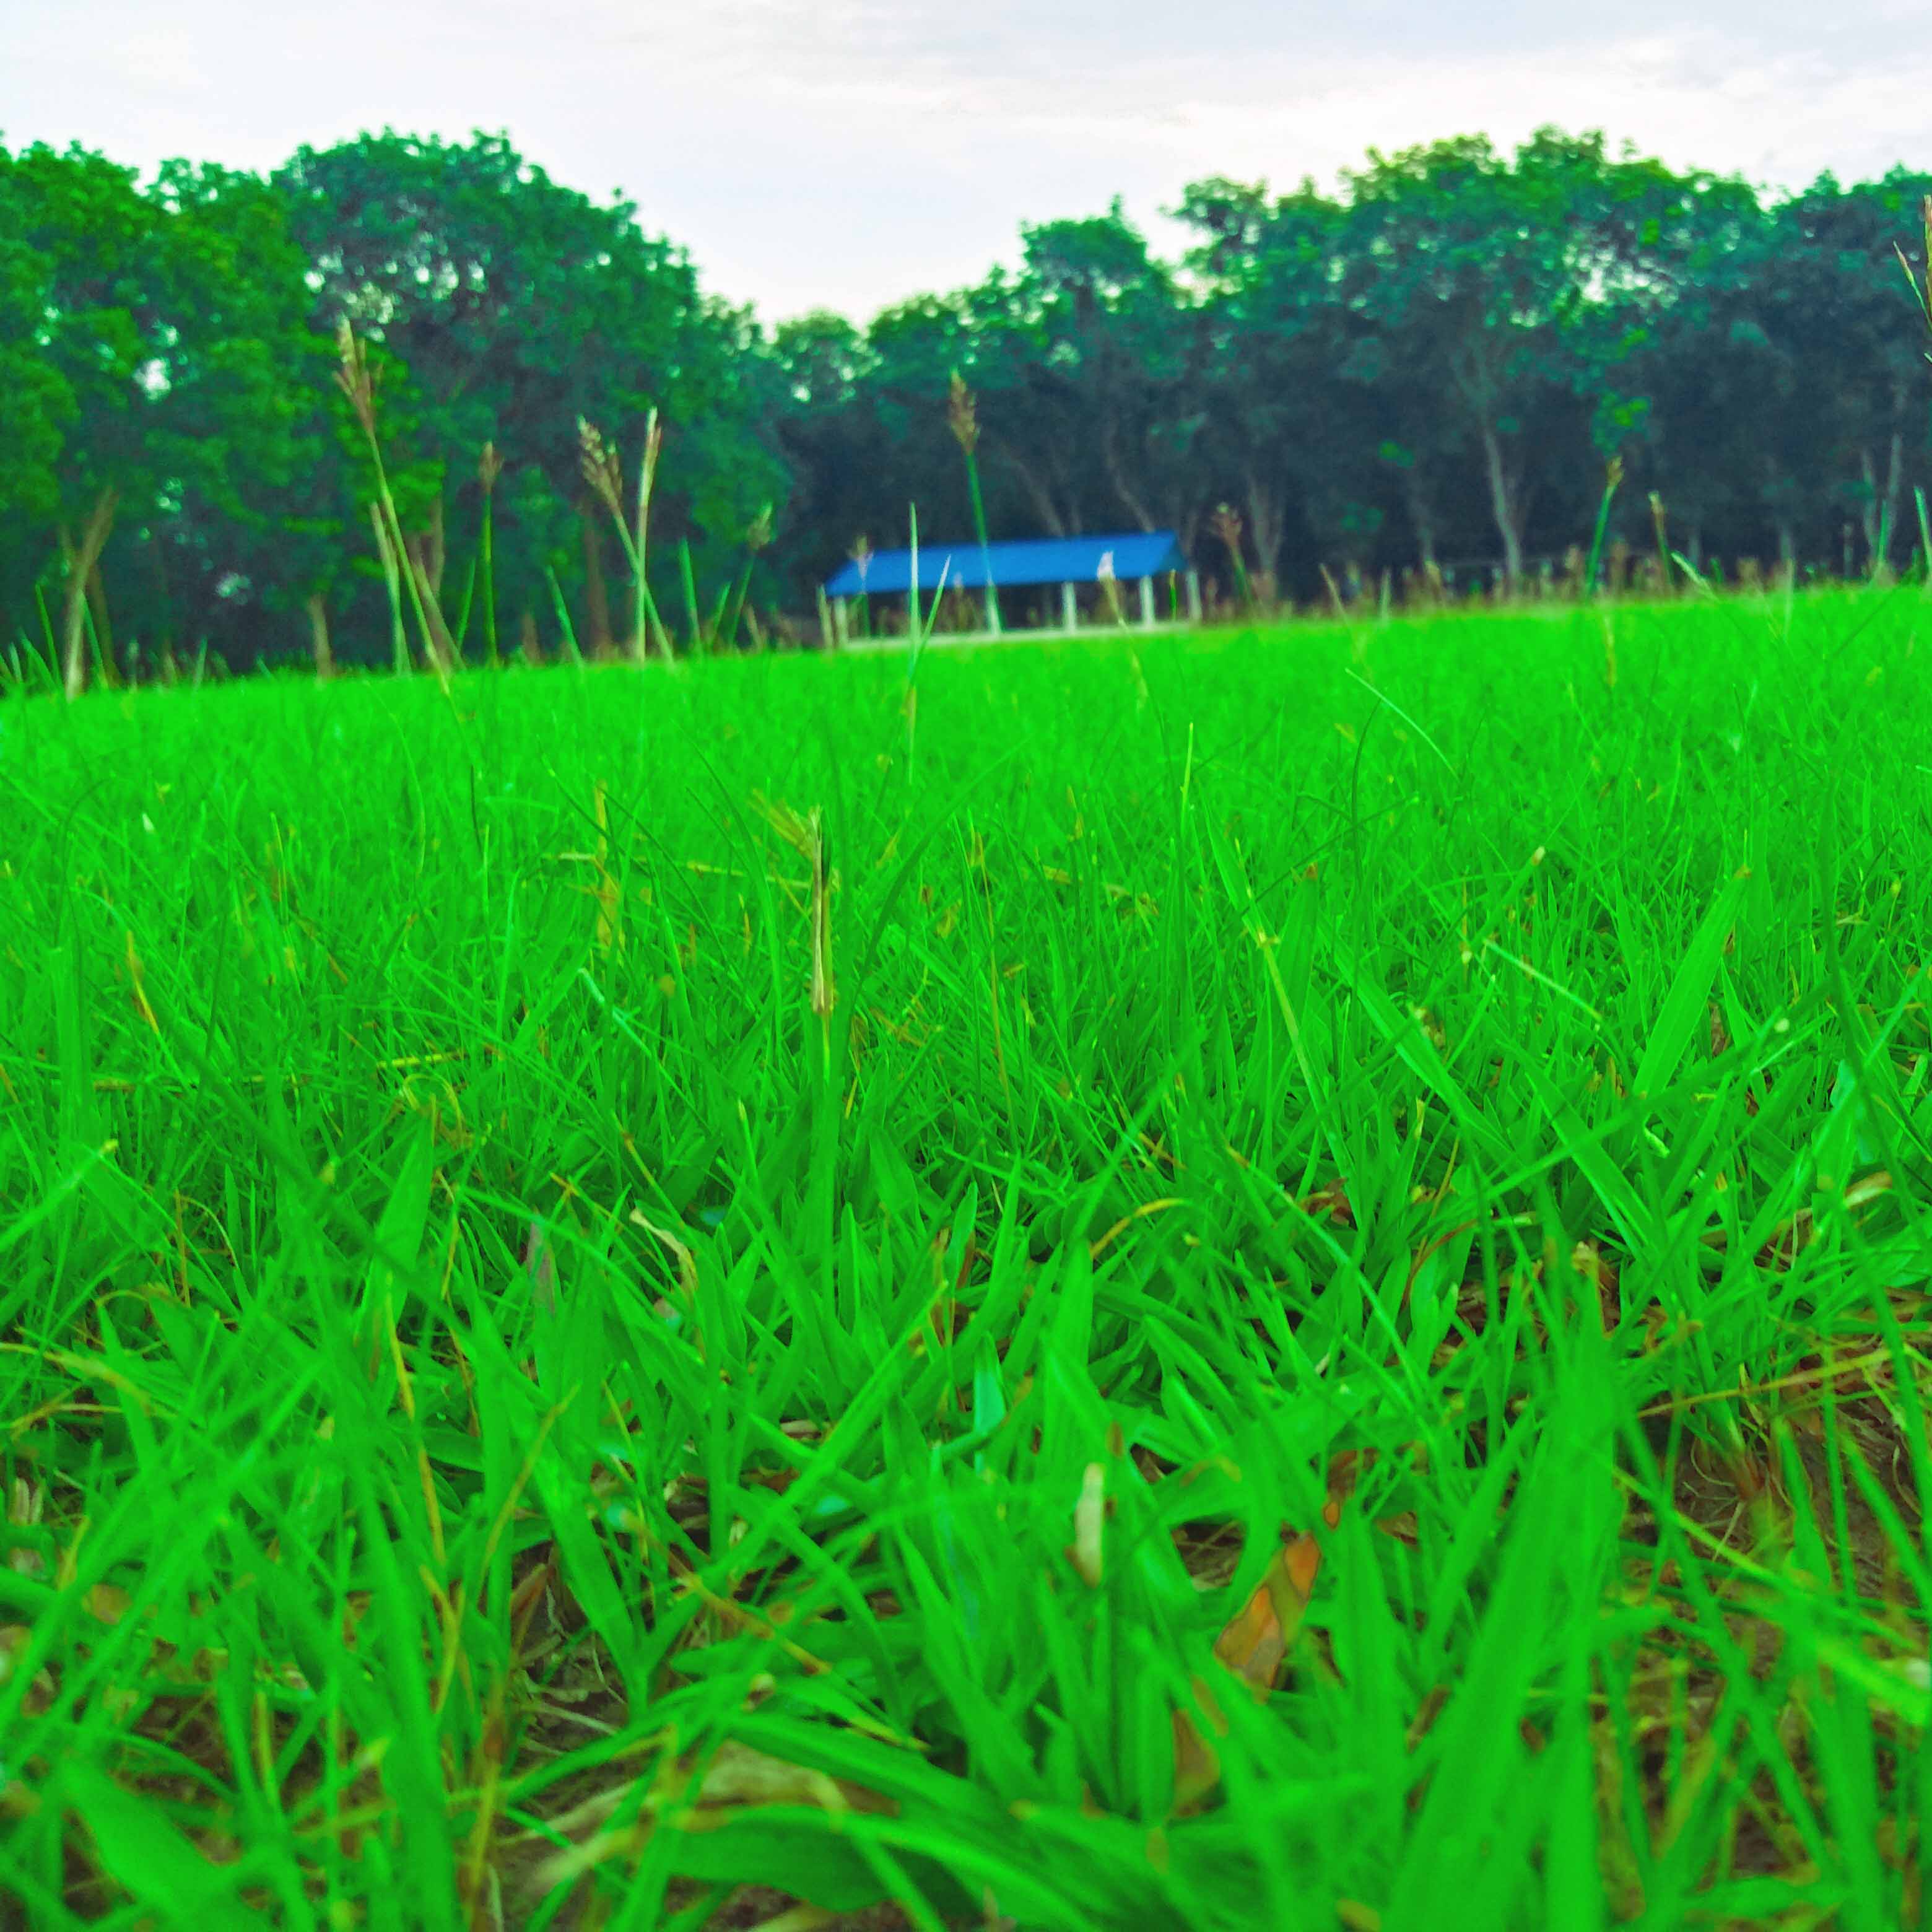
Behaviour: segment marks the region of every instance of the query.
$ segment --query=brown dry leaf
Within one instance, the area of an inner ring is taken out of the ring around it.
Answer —
[[[1756,1252],[1755,1264],[1770,1272],[1782,1272],[1791,1268],[1797,1256],[1816,1238],[1816,1229],[1813,1211],[1808,1207],[1777,1224],[1770,1240]],[[1865,1207],[1893,1188],[1892,1178],[1886,1170],[1875,1170],[1846,1184],[1842,1202],[1847,1210]],[[1714,1231],[1704,1238],[1706,1245],[1720,1250],[1726,1245],[1722,1231]],[[1830,1184],[1820,1181],[1821,1188]]]
[[[833,1812],[854,1810],[889,1814],[896,1808],[890,1802],[863,1788],[728,1740],[708,1763],[696,1796],[696,1809],[682,1821],[685,1829],[713,1829],[734,1808],[750,1805],[806,1805]]]
[[[1888,1172],[1879,1169],[1847,1185],[1844,1197],[1844,1204],[1849,1209],[1864,1205],[1891,1190],[1893,1185],[1892,1178]]]
[[[119,1586],[103,1582],[92,1586],[83,1598],[83,1606],[90,1616],[110,1626],[119,1624],[134,1601],[129,1592]]]
[[[1320,1567],[1320,1546],[1313,1535],[1304,1534],[1286,1540],[1268,1565],[1258,1586],[1215,1641],[1214,1654],[1259,1700],[1269,1695],[1300,1624]],[[1175,1793],[1178,1810],[1196,1807],[1219,1780],[1219,1764],[1214,1749],[1185,1712],[1172,1714],[1175,1747]],[[1219,1736],[1226,1734],[1226,1723],[1208,1687],[1197,1678],[1192,1687],[1203,1714]],[[1323,1520],[1331,1530],[1339,1522],[1342,1498],[1333,1493],[1322,1510]]]
[[[796,1904],[780,1911],[774,1916],[760,1920],[752,1932],[818,1932],[818,1929],[832,1927],[839,1923],[839,1915],[828,1910],[806,1904]]]
[[[1299,1211],[1312,1216],[1324,1213],[1332,1225],[1353,1228],[1356,1225],[1355,1214],[1344,1184],[1338,1178],[1298,1202]]]
[[[1719,1004],[1714,1000],[1708,1004],[1709,1050],[1712,1058],[1718,1058],[1729,1050],[1733,1042]]]
[[[1174,1796],[1176,1812],[1184,1813],[1196,1810],[1220,1780],[1219,1755],[1187,1712],[1177,1709],[1171,1714],[1174,1749]],[[1190,1684],[1196,1704],[1216,1736],[1226,1736],[1227,1724],[1206,1682],[1197,1676]]]
[[[676,1263],[681,1290],[694,1303],[698,1293],[698,1270],[693,1250],[675,1233],[648,1219],[639,1208],[633,1207],[628,1219],[657,1238],[672,1254]]]
[[[33,1633],[28,1626],[16,1624],[0,1625],[0,1688],[8,1686],[16,1672],[20,1660],[32,1642]],[[27,1716],[38,1716],[52,1702],[56,1686],[52,1672],[44,1666],[35,1674],[25,1694],[22,1708]]]
[[[1770,1272],[1784,1272],[1792,1266],[1798,1255],[1812,1244],[1817,1232],[1814,1211],[1808,1207],[1777,1224],[1772,1238],[1755,1256],[1756,1265]]]
[[[1606,1336],[1615,1330],[1621,1315],[1618,1270],[1614,1264],[1604,1258],[1599,1243],[1593,1239],[1577,1242],[1570,1257],[1572,1270],[1594,1287],[1597,1293],[1601,1326]]]

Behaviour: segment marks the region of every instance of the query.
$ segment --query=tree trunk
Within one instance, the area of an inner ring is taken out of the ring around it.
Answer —
[[[1512,595],[1520,585],[1523,570],[1523,544],[1519,492],[1508,472],[1500,436],[1492,423],[1485,417],[1480,428],[1492,514],[1503,545],[1505,586]]]
[[[304,608],[308,618],[315,672],[319,680],[332,678],[335,673],[326,600],[321,592],[311,592],[304,601]]]
[[[1278,599],[1280,556],[1286,535],[1286,506],[1279,496],[1250,472],[1244,478],[1249,531],[1257,561],[1254,584],[1257,600],[1264,608],[1271,608]]]
[[[1063,538],[1070,534],[1066,524],[1043,480],[1008,446],[997,446],[998,452],[1016,475],[1035,512],[1049,535]]]
[[[1419,566],[1426,575],[1439,568],[1435,519],[1432,508],[1412,467],[1404,474],[1404,490],[1413,533],[1418,546]]]
[[[105,486],[97,496],[78,545],[70,555],[63,610],[62,658],[65,697],[70,701],[82,694],[86,686],[88,663],[86,642],[88,586],[111,530],[118,502],[118,491]]]
[[[1882,526],[1886,533],[1886,554],[1882,561],[1889,566],[1891,541],[1896,536],[1899,524],[1899,501],[1902,483],[1904,439],[1902,430],[1894,426],[1891,439],[1885,497],[1885,514]]]
[[[1118,421],[1109,416],[1103,424],[1100,440],[1104,468],[1115,494],[1143,532],[1152,532],[1157,526],[1156,522],[1130,483],[1119,452],[1119,430]]]
[[[602,565],[600,527],[589,504],[580,502],[578,506],[580,542],[586,578],[587,626],[590,656],[598,660],[608,659],[614,653],[608,589]]]
[[[520,625],[519,650],[524,662],[532,666],[541,665],[544,661],[536,622],[533,613],[526,607],[521,614]]]
[[[1194,558],[1201,525],[1204,512],[1202,506],[1195,505],[1183,511],[1176,520],[1178,543],[1183,555],[1191,560]]]
[[[1866,495],[1859,506],[1859,522],[1865,549],[1868,573],[1876,570],[1880,562],[1880,494],[1871,452],[1868,446],[1861,448],[1859,454],[1861,472],[1866,486]],[[1846,575],[1850,575],[1848,562]]]
[[[446,566],[445,521],[443,499],[440,490],[432,502],[430,521],[422,544],[422,562],[434,595],[440,598]]]

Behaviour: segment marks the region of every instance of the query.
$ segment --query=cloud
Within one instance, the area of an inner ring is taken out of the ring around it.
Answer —
[[[147,0],[89,0],[88,58],[77,64],[60,9],[27,10],[0,70],[0,126],[10,139],[80,140],[141,165],[177,152],[263,168],[304,140],[321,144],[381,125],[452,136],[500,127],[556,178],[600,196],[621,188],[650,225],[686,244],[712,286],[778,316],[822,304],[862,314],[926,287],[958,286],[1015,251],[1019,221],[1095,212],[1117,193],[1165,244],[1176,238],[1158,213],[1201,175],[1330,182],[1366,151],[1481,130],[1509,146],[1543,123],[1601,129],[1673,162],[1797,185],[1828,166],[1852,177],[1931,155],[1921,144],[1932,60],[1915,28],[1923,0],[1849,0],[1828,14],[1797,0],[1708,0],[1688,18],[1676,0],[1626,0],[1613,15],[1548,8],[1543,0],[1354,0],[1346,8],[1288,0],[559,0],[535,17],[526,0],[334,0],[328,10],[262,6],[258,0],[176,0],[161,28]]]
[[[116,38],[105,51],[124,82],[133,88],[150,94],[199,91],[207,85],[208,71],[194,38],[178,28],[152,27]]]

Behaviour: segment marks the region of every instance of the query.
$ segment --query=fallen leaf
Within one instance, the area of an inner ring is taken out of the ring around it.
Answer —
[[[693,1250],[675,1233],[648,1219],[639,1208],[632,1208],[629,1219],[657,1238],[673,1254],[677,1268],[680,1286],[686,1295],[694,1302],[698,1291],[698,1270]]]
[[[1258,1586],[1215,1640],[1214,1654],[1260,1700],[1269,1695],[1301,1622],[1322,1561],[1319,1544],[1312,1534],[1289,1536],[1270,1560]],[[1193,1808],[1219,1781],[1218,1756],[1187,1712],[1176,1711],[1172,1718],[1175,1748],[1175,1794],[1177,1809]],[[1219,1736],[1226,1735],[1226,1722],[1208,1686],[1196,1678],[1192,1687],[1202,1714]],[[1342,1499],[1332,1493],[1322,1512],[1323,1520],[1331,1530],[1338,1524]]]

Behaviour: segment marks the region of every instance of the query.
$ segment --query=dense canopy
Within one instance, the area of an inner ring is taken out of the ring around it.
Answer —
[[[914,506],[928,540],[970,543],[1168,529],[1214,591],[1265,602],[1405,573],[1522,585],[1589,544],[1611,462],[1620,466],[1606,543],[1852,576],[1905,562],[1924,538],[1928,398],[1922,335],[1900,268],[1923,272],[1922,202],[1932,178],[1907,170],[1768,200],[1746,184],[1546,129],[1510,154],[1476,136],[1370,156],[1332,191],[1205,179],[1174,210],[1193,239],[1179,260],[1162,260],[1121,210],[1023,226],[1018,259],[964,290],[915,296],[866,322],[821,313],[770,326],[706,294],[694,262],[621,200],[601,203],[550,179],[494,134],[455,144],[387,133],[296,155],[266,179],[182,160],[147,180],[84,150],[0,152],[0,644],[123,668],[208,649],[238,665],[305,652],[378,660],[401,648],[402,585],[422,628],[466,652],[585,651],[804,633],[818,586],[856,552],[902,544]],[[344,320],[364,357],[374,446],[332,376]],[[657,452],[640,597],[632,507],[646,446]]]

